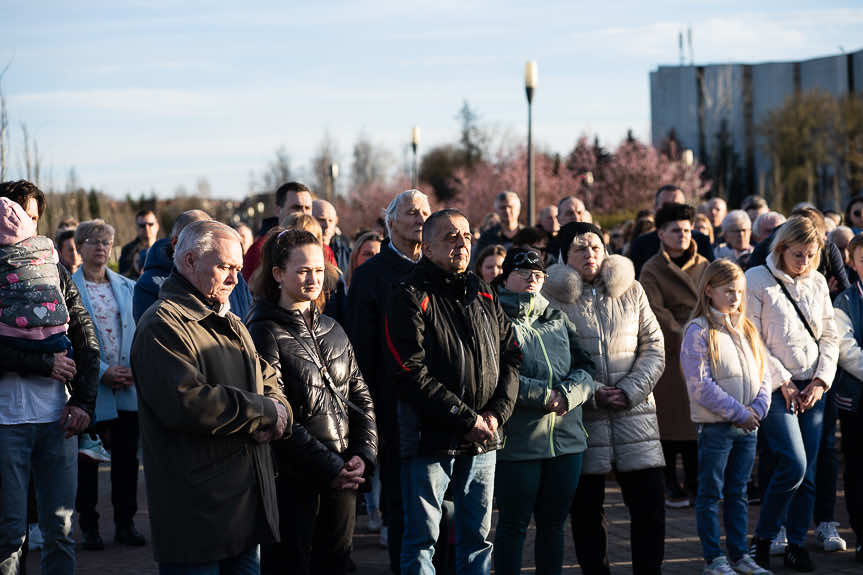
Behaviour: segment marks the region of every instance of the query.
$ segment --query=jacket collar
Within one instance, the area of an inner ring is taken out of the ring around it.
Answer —
[[[171,242],[170,238],[161,238],[154,243],[152,247],[148,250],[144,266],[142,271],[150,271],[156,269],[161,270],[170,271],[173,265],[172,260],[172,255]]]
[[[230,304],[214,304],[206,301],[201,293],[174,267],[168,277],[163,284],[159,293],[159,297],[175,304],[183,315],[194,321],[200,321],[212,314],[223,315]]]
[[[721,312],[712,306],[709,306],[709,312],[714,321],[722,325],[730,330],[739,331],[740,322],[741,318],[741,314],[738,312],[727,314]]]
[[[252,307],[249,312],[247,322],[249,324],[258,321],[269,320],[282,325],[287,324],[299,330],[303,330],[307,328],[304,318],[299,310],[288,310],[283,308],[276,303],[262,298],[256,298]],[[320,316],[316,306],[311,304],[312,324],[313,328],[317,328]]]
[[[417,277],[434,291],[466,304],[472,302],[479,290],[479,279],[476,275],[469,271],[458,274],[444,271],[425,257],[416,264],[416,271]]]
[[[684,255],[688,256],[686,262],[681,266],[679,266],[681,270],[685,270],[694,265],[697,259],[696,255],[697,253],[697,245],[696,240],[692,239],[688,248],[684,253]],[[670,256],[666,251],[663,245],[660,242],[660,252],[663,256],[668,264],[669,265],[674,264]]]
[[[775,263],[776,257],[773,251],[771,251],[766,259],[765,264],[774,276],[787,284],[795,284],[797,280],[800,280],[808,277],[814,270],[811,270],[797,277],[793,277],[784,271]]]
[[[599,274],[594,281],[595,286],[606,293],[610,298],[615,299],[621,296],[631,287],[635,280],[634,268],[631,259],[618,255],[610,255],[605,258],[600,268]],[[575,270],[564,264],[555,264],[548,268],[548,277],[543,288],[543,294],[563,303],[573,303],[581,297],[584,287],[582,278]]]
[[[528,293],[515,293],[502,286],[498,288],[499,301],[505,313],[513,320],[526,320],[531,323],[536,317],[541,316],[547,308],[549,303],[547,299],[540,294]]]

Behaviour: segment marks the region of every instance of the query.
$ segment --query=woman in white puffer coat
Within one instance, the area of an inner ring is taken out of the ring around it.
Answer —
[[[563,310],[575,325],[579,347],[590,354],[596,369],[596,391],[593,399],[583,405],[583,418],[588,434],[588,449],[584,452],[582,474],[572,508],[572,525],[577,557],[585,573],[609,573],[604,500],[605,474],[614,469],[631,517],[631,537],[633,568],[635,572],[659,573],[663,558],[665,524],[663,458],[652,391],[664,369],[665,359],[662,332],[640,284],[636,282],[632,262],[621,256],[607,255],[600,230],[591,223],[568,223],[560,232],[561,245],[568,245],[567,265],[559,264],[550,267],[542,294],[549,300],[551,306]]]
[[[827,281],[817,270],[824,238],[809,219],[795,215],[779,228],[766,264],[747,270],[747,314],[758,330],[765,345],[773,392],[769,411],[762,423],[760,433],[776,464],[764,494],[751,552],[761,567],[769,568],[770,543],[785,522],[788,542],[784,557],[784,565],[799,571],[812,571],[814,567],[803,545],[813,510],[815,494],[815,476],[824,410],[823,394],[834,379],[838,355],[838,337]]]

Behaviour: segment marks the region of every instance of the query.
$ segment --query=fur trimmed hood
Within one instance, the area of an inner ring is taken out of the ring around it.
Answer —
[[[608,296],[614,299],[619,297],[631,287],[635,280],[634,266],[629,258],[619,255],[609,255],[603,262],[595,285],[606,292]],[[581,297],[583,286],[582,278],[575,270],[564,264],[554,264],[547,269],[548,277],[544,286],[543,293],[552,299],[566,303],[573,303]]]

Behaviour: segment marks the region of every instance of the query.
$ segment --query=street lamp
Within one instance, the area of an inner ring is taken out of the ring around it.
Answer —
[[[412,128],[411,137],[411,142],[413,153],[412,180],[412,188],[417,190],[418,180],[418,174],[417,153],[420,137],[420,127],[416,125]]]
[[[685,149],[683,152],[682,157],[683,164],[688,168],[694,164],[694,155],[693,150],[689,149]]]
[[[337,163],[334,162],[329,165],[330,187],[328,201],[333,201],[335,196],[335,188],[336,180],[339,174],[339,167]]]
[[[527,61],[525,68],[525,88],[528,105],[528,138],[527,142],[528,150],[527,168],[528,172],[527,183],[528,225],[533,227],[536,223],[536,210],[534,176],[534,156],[532,138],[532,105],[533,95],[537,84],[538,78],[537,65],[535,61]]]
[[[588,210],[592,209],[592,186],[594,182],[594,176],[592,171],[587,171],[584,175],[583,181],[587,189],[587,208]]]

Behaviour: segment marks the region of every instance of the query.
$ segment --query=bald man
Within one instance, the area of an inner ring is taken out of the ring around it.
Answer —
[[[335,208],[329,201],[317,199],[312,202],[312,215],[317,219],[321,226],[324,245],[328,245],[333,251],[338,266],[343,272],[347,271],[349,267],[351,251],[350,242],[345,236],[341,234],[338,225],[339,219]]]

